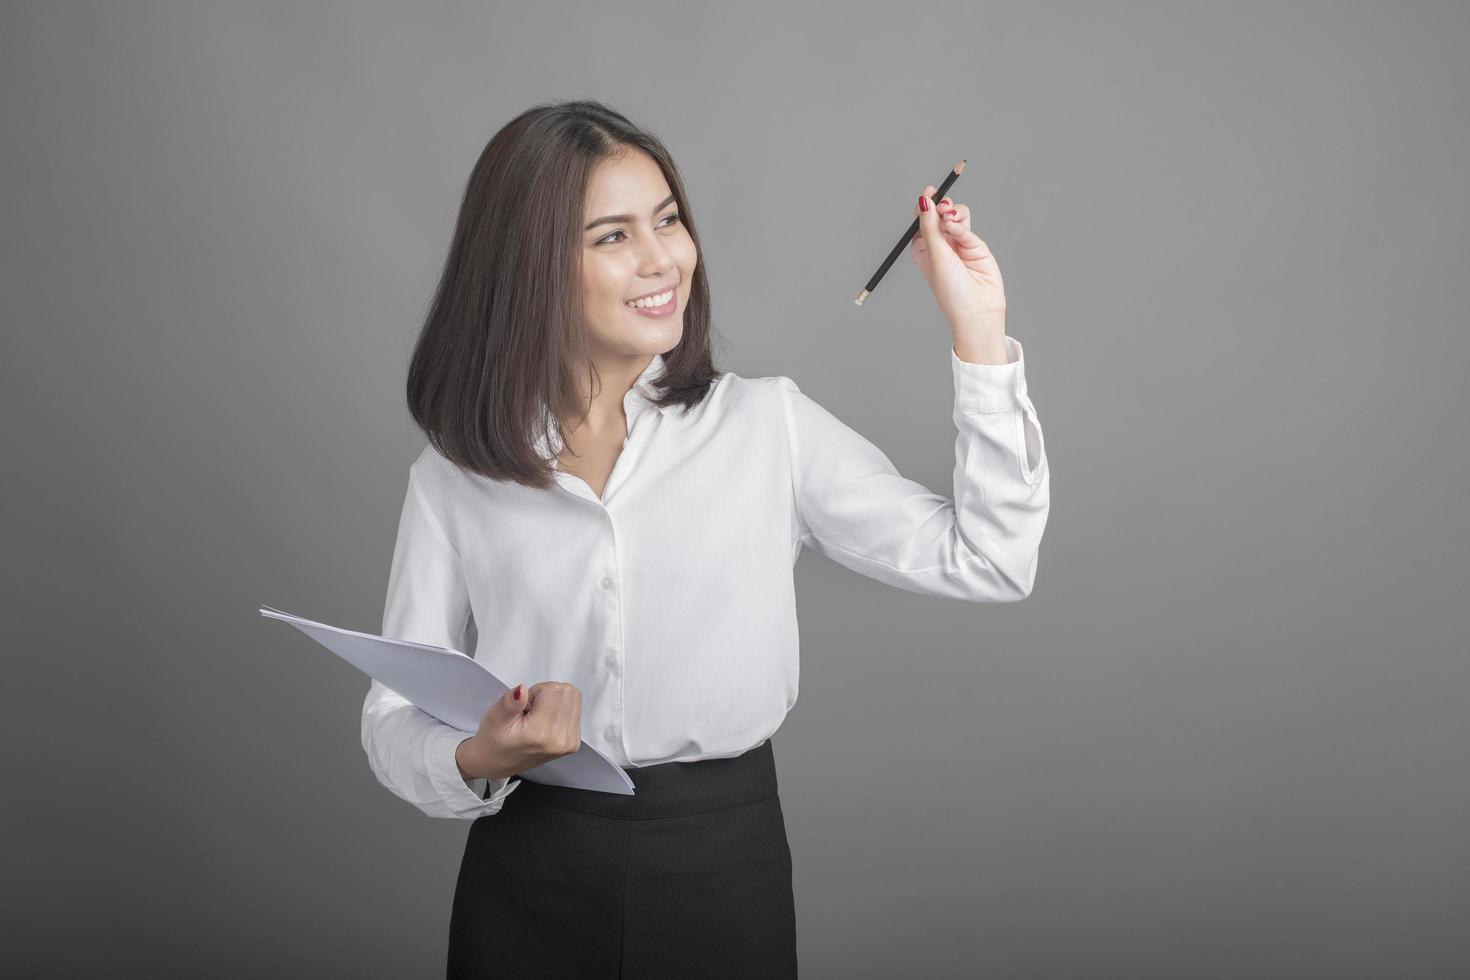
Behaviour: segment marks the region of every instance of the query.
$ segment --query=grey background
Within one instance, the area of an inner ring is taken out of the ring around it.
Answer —
[[[787,374],[927,486],[950,492],[948,329],[907,255],[863,308],[851,301],[908,220],[918,191],[968,156],[956,193],[999,258],[1052,468],[1053,507],[1034,594],[1018,605],[975,605],[900,593],[808,553],[797,568],[804,651],[800,702],[774,740],[793,855],[804,976],[1446,977],[1470,971],[1467,610],[1466,287],[1467,10],[1464,6],[812,4],[794,6],[197,4],[6,4],[0,14],[4,194],[5,728],[5,963],[31,974],[441,976],[452,890],[468,823],[428,819],[374,783],[357,737],[365,679],[296,632],[256,613],[261,603],[356,628],[377,628],[408,465],[424,443],[402,404],[403,377],[471,164],[496,128],[543,98],[599,97],[664,137],[686,175],[716,303],[717,363],[746,376]]]

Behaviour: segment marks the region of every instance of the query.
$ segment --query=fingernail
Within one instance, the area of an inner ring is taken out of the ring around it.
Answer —
[[[514,700],[519,701],[522,696],[522,692],[521,685],[518,684],[513,692],[513,696]]]
[[[930,210],[930,201],[927,195],[920,195],[919,202],[921,211],[926,212]]]

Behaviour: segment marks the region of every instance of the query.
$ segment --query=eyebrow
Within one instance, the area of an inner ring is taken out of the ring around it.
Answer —
[[[617,214],[598,218],[587,225],[584,231],[591,230],[599,225],[624,222],[632,222],[635,216],[627,214]],[[677,199],[675,194],[671,194],[666,199],[658,204],[653,210],[655,214]]]

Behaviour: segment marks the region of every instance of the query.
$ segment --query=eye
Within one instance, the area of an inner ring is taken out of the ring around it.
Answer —
[[[616,231],[593,244],[609,244],[613,243],[613,237],[617,235],[623,235],[623,231]],[[682,220],[676,211],[666,216],[664,220],[667,221],[671,219],[676,223]]]

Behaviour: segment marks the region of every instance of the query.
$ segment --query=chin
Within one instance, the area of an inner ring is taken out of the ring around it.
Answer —
[[[666,354],[678,346],[682,339],[682,324],[677,323],[678,317],[674,317],[675,322],[671,329],[665,329],[659,326],[631,335],[625,333],[616,337],[599,337],[592,340],[593,347],[620,356],[633,357],[642,356],[647,357],[659,354]]]

